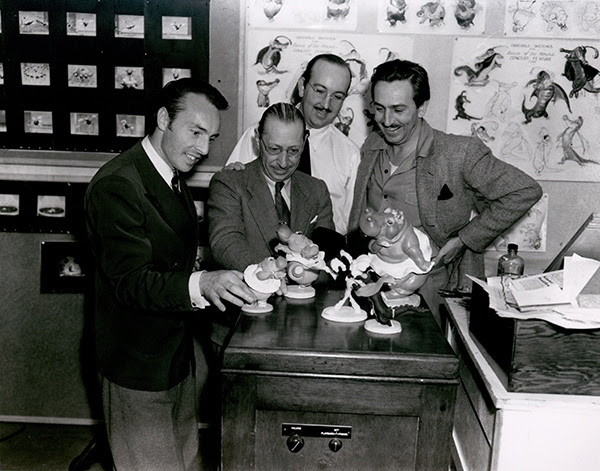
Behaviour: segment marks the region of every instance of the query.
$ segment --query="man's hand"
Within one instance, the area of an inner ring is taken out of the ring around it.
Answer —
[[[237,161],[235,162],[233,162],[223,167],[222,170],[244,170],[245,168],[245,164],[241,162]]]
[[[442,264],[447,265],[455,259],[462,255],[466,248],[466,246],[459,237],[455,237],[448,240],[445,245],[441,248],[437,256],[433,260],[435,266]]]
[[[204,272],[200,278],[199,283],[201,294],[221,311],[225,311],[226,307],[221,300],[226,300],[240,307],[246,303],[251,303],[257,300],[255,296],[248,286],[243,282],[243,275],[239,271],[227,270],[218,270],[220,271]]]

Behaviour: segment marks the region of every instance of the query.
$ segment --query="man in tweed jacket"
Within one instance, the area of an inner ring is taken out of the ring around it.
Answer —
[[[367,206],[380,211],[389,206],[403,211],[408,221],[429,235],[437,252],[435,257],[436,267],[421,292],[435,315],[439,301],[437,291],[441,288],[466,290],[471,284],[465,274],[484,277],[483,251],[494,239],[512,226],[538,201],[542,193],[540,186],[522,171],[494,157],[489,149],[478,138],[452,135],[435,130],[423,119],[430,96],[427,73],[422,66],[409,61],[395,60],[378,65],[371,79],[371,91],[378,129],[370,134],[363,145],[349,224],[349,242],[355,246],[362,246],[358,223],[360,215]]]

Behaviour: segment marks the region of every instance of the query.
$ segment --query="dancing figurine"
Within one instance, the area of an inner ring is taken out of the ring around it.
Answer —
[[[330,261],[331,273],[334,278],[338,276],[342,271],[346,271],[345,276],[346,287],[342,299],[333,306],[326,307],[322,312],[321,316],[325,319],[337,322],[348,323],[364,321],[368,318],[367,312],[361,308],[357,301],[353,297],[353,292],[358,288],[365,286],[364,280],[370,268],[370,262],[368,256],[364,255],[360,255],[357,259],[353,259],[346,251],[340,250],[340,256],[346,263],[337,258]],[[345,305],[347,301],[350,305]]]

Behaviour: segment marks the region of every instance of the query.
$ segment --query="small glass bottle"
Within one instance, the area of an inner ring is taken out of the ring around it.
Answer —
[[[498,262],[498,266],[497,275],[523,275],[524,271],[524,262],[523,258],[518,255],[518,245],[511,243],[507,245],[508,252],[500,257],[499,256]]]

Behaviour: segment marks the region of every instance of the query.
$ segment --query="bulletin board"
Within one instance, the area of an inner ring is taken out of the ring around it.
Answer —
[[[209,2],[196,0],[110,0],[100,2],[96,0],[0,0],[0,147],[11,149],[32,149],[120,153],[153,129],[153,109],[159,90],[171,79],[190,76],[208,80]]]

